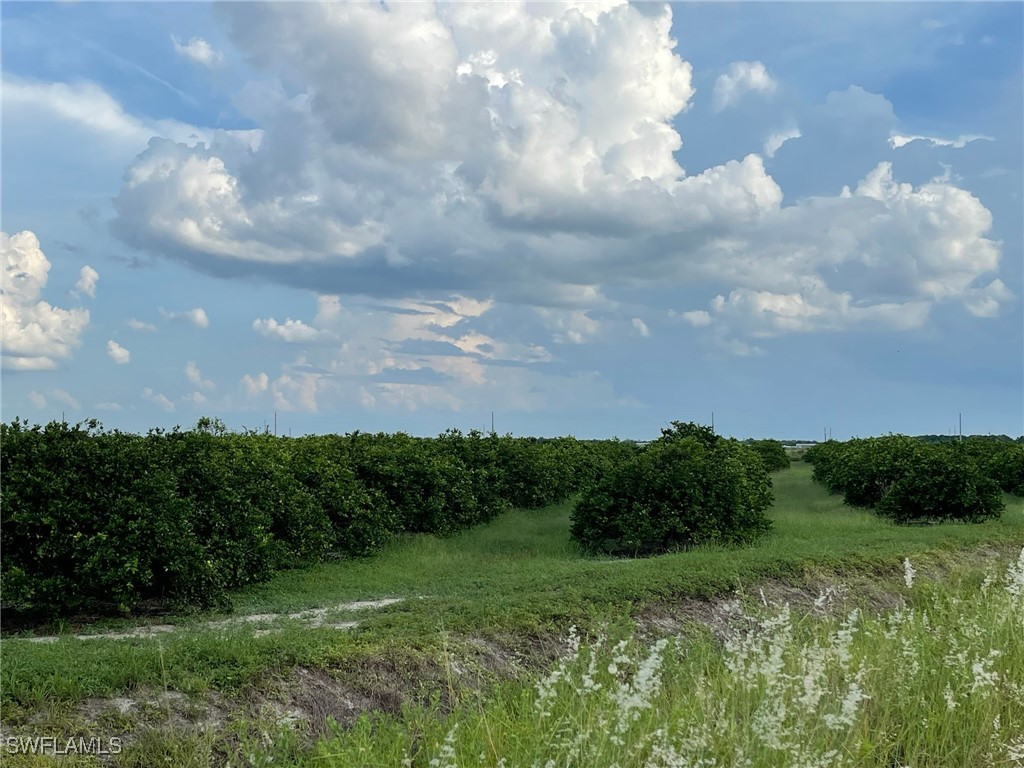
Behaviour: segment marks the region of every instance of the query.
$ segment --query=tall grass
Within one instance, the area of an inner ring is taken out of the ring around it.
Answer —
[[[905,563],[905,590],[900,606],[878,617],[857,608],[838,610],[837,590],[823,592],[810,613],[799,614],[786,605],[743,606],[738,600],[730,605],[730,630],[716,638],[707,634],[644,638],[628,624],[614,625],[584,641],[573,629],[560,662],[536,685],[506,685],[480,699],[461,702],[445,715],[439,706],[408,708],[400,718],[364,718],[351,730],[321,742],[310,764],[336,766],[542,766],[607,766],[657,768],[732,766],[887,766],[991,766],[1024,764],[1024,549],[1016,560],[985,573],[973,570],[944,585],[921,579],[908,559]]]

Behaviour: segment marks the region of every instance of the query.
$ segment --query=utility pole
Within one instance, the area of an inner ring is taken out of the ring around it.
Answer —
[[[714,414],[713,410],[711,413],[711,427],[713,434],[715,430]]]
[[[824,441],[827,442],[828,440],[828,434],[827,427],[823,427],[823,433]]]
[[[958,423],[959,441],[961,444],[963,440],[962,425],[962,412],[958,414]]]
[[[274,416],[274,432],[275,438],[277,435],[277,412],[275,409]]]
[[[491,433],[493,434],[495,430],[494,421],[494,412],[492,409],[491,414]]]

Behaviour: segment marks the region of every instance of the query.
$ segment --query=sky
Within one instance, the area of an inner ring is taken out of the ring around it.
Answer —
[[[2,418],[40,422],[96,418],[109,427],[141,432],[219,417],[232,429],[274,427],[282,434],[396,430],[421,435],[494,426],[499,433],[649,439],[671,420],[710,422],[724,435],[799,439],[955,431],[962,412],[964,433],[1024,433],[1024,76],[1024,3],[934,3],[400,3],[3,3],[2,20]]]

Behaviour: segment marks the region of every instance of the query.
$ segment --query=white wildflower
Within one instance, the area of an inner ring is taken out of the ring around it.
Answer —
[[[856,632],[856,626],[859,616],[859,609],[854,608],[850,613],[840,628],[835,634],[833,640],[833,645],[836,655],[845,670],[852,658],[850,650],[852,643],[853,637]]]
[[[802,693],[798,699],[801,708],[807,713],[814,713],[826,689],[823,684],[828,650],[817,645],[805,651],[803,663]]]
[[[917,677],[920,670],[920,647],[911,638],[904,636],[900,641],[904,663],[904,681]]]
[[[617,676],[620,669],[620,665],[626,665],[630,663],[630,658],[625,652],[628,645],[628,640],[620,640],[613,649],[613,657],[607,668],[608,673],[613,676]]]
[[[814,603],[815,609],[821,609],[825,607],[829,607],[843,598],[848,589],[842,586],[838,587],[831,585],[827,585],[819,594]]]
[[[902,627],[913,620],[914,616],[914,609],[909,609],[905,610],[903,606],[900,606],[887,617],[887,627],[883,634],[886,640],[894,640]]]
[[[952,711],[958,706],[953,692],[950,686],[948,684],[943,693],[944,699],[945,699],[948,711]]]
[[[643,768],[716,768],[718,762],[715,757],[696,757],[695,753],[688,749],[685,742],[678,748],[666,743],[662,739],[661,743],[653,743],[650,754]]]
[[[791,764],[793,768],[831,768],[842,763],[841,757],[837,762],[836,758],[841,754],[838,750],[830,750],[821,755],[807,754],[800,754],[797,761]]]
[[[992,667],[995,660],[1001,653],[998,649],[992,649],[987,657],[980,658],[971,665],[973,680],[971,688],[971,693],[991,686],[993,687],[998,683],[999,675]]]
[[[912,587],[916,571],[913,567],[909,558],[905,558],[903,562],[904,568],[904,580],[905,584],[908,589]]]
[[[640,711],[651,707],[653,697],[661,690],[661,679],[660,672],[663,659],[662,654],[668,643],[667,639],[661,639],[656,642],[645,659],[641,662],[633,679],[624,683],[620,684],[614,696],[617,707],[617,733],[625,733],[629,723],[639,717]]]
[[[540,711],[542,719],[548,717],[552,714],[550,706],[556,697],[557,692],[556,688],[566,675],[568,666],[576,660],[579,654],[580,644],[576,626],[574,625],[570,628],[567,643],[568,654],[562,657],[557,666],[548,675],[537,682],[535,686],[539,695],[534,706]]]
[[[1006,575],[1006,592],[1016,601],[1024,599],[1024,548],[1022,548],[1018,559],[1008,567]]]
[[[943,660],[945,665],[949,668],[957,670],[967,668],[967,652],[960,645],[959,639],[954,635],[949,638],[949,649],[944,656]]]
[[[1021,734],[1007,744],[1006,749],[1007,757],[1010,762],[1014,764],[1024,764],[1024,734]]]
[[[455,735],[458,725],[456,721],[446,735],[442,745],[439,757],[430,760],[429,765],[433,768],[457,768],[456,756],[454,747]]]
[[[992,573],[988,573],[982,583],[980,588],[983,595],[987,595],[991,587],[996,580],[996,576]]]
[[[825,720],[827,727],[832,730],[840,730],[844,727],[852,727],[855,721],[859,704],[863,700],[871,698],[863,692],[861,685],[865,668],[861,667],[856,674],[843,699],[839,715],[827,714]]]
[[[582,687],[578,689],[578,692],[585,694],[598,691],[602,688],[601,684],[595,681],[595,676],[597,673],[597,659],[598,653],[606,639],[602,633],[596,640],[589,649],[589,657],[587,669],[582,678]]]
[[[765,695],[754,714],[751,725],[753,733],[758,737],[765,746],[777,750],[788,750],[791,746],[788,741],[789,731],[785,726],[787,715],[787,708],[784,696],[780,695],[773,696]]]
[[[761,674],[770,681],[780,674],[783,664],[783,655],[791,640],[793,630],[789,605],[785,603],[776,616],[762,622],[761,628],[768,641],[768,654],[760,670]]]
[[[1024,686],[1015,682],[1009,681],[1007,686],[1012,696],[1013,701],[1018,704],[1024,704]]]

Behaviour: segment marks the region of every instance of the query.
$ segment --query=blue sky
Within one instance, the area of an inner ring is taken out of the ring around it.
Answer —
[[[500,433],[648,438],[671,419],[709,421],[730,435],[816,438],[828,426],[836,438],[890,432],[947,433],[963,411],[965,432],[1024,433],[1024,240],[1021,215],[1024,166],[1024,7],[1019,3],[772,3],[475,5],[458,4],[18,3],[2,5],[3,419],[87,418],[136,431],[217,416],[236,429],[277,422],[282,433],[399,429],[416,434],[489,426],[492,409]]]

